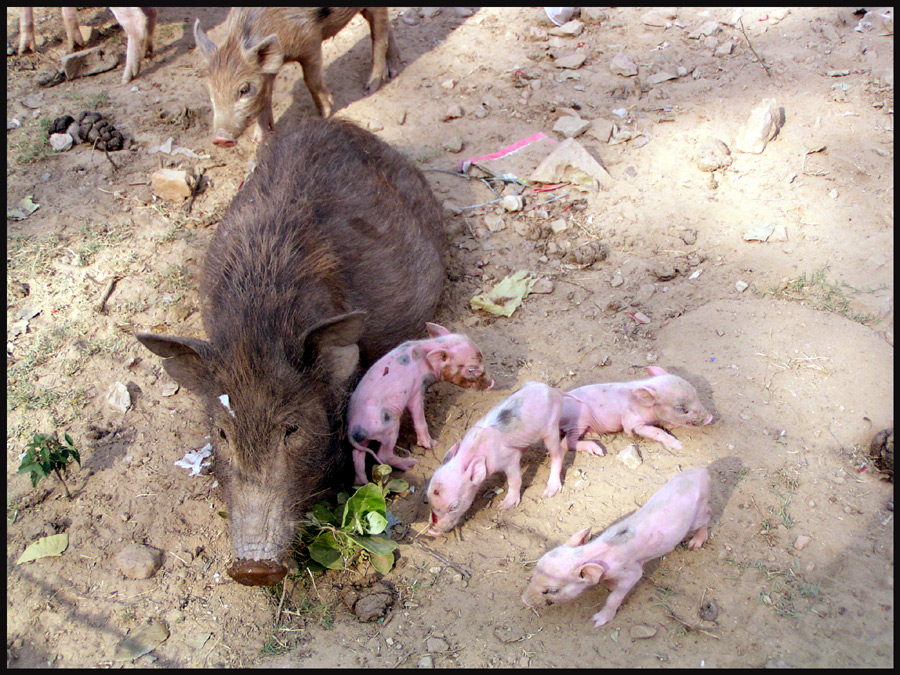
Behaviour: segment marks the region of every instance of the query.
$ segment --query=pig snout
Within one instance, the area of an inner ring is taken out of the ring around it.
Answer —
[[[248,586],[272,586],[282,581],[286,575],[287,569],[281,562],[238,559],[226,572],[238,583]]]
[[[230,148],[236,146],[236,140],[231,136],[227,134],[223,131],[219,130],[212,142],[216,145],[220,147]]]

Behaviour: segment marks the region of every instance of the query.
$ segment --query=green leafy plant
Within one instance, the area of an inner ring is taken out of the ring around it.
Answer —
[[[59,442],[54,435],[36,433],[27,446],[17,473],[30,473],[32,485],[36,487],[39,481],[54,472],[63,485],[68,498],[73,499],[63,476],[73,459],[80,467],[80,453],[74,446],[72,439],[68,434],[64,434],[65,444]]]
[[[313,536],[308,545],[309,557],[317,564],[330,569],[346,569],[356,562],[364,553],[378,572],[387,573],[392,568],[394,561],[393,553],[398,545],[384,533],[388,526],[386,496],[392,492],[402,492],[408,489],[408,482],[398,479],[388,480],[392,468],[387,465],[378,465],[373,471],[373,482],[362,486],[351,496],[344,492],[338,494],[336,507],[326,502],[318,502],[306,516],[303,522],[307,525],[306,538]]]

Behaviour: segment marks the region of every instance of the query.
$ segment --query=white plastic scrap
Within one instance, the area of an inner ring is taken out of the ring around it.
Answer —
[[[233,417],[235,417],[235,413],[231,408],[229,404],[229,397],[226,393],[218,397],[221,403],[225,408],[231,415]]]
[[[208,443],[198,450],[187,452],[183,459],[173,462],[176,466],[188,469],[191,471],[190,475],[192,476],[200,474],[202,468],[210,466],[210,462],[204,462],[202,461],[211,456],[212,452],[212,445]]]

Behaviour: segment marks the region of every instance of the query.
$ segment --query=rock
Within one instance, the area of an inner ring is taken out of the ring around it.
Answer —
[[[602,8],[596,7],[581,7],[581,18],[590,23],[598,23],[607,20],[608,16]]]
[[[110,388],[106,395],[106,403],[124,414],[131,405],[131,398],[126,386],[119,382],[115,382]]]
[[[577,52],[573,52],[559,57],[555,60],[554,65],[559,68],[576,69],[582,66],[586,60],[586,56],[582,53]]]
[[[440,86],[444,89],[448,90],[452,90],[457,84],[457,80],[451,78],[441,83]]]
[[[65,73],[66,79],[71,80],[79,77],[101,73],[114,69],[118,62],[118,53],[114,50],[108,50],[100,46],[63,56],[61,60],[61,69]]]
[[[468,18],[474,14],[474,10],[470,8],[466,7],[454,7],[453,10],[456,16],[460,18]]]
[[[549,227],[554,234],[558,234],[567,230],[568,226],[565,220],[561,218],[552,221],[549,225]]]
[[[654,627],[639,624],[632,626],[629,630],[629,634],[633,641],[639,639],[647,639],[653,637],[657,634],[657,629]]]
[[[645,82],[652,85],[658,84],[662,82],[678,78],[677,73],[665,71],[661,71],[652,75],[651,75],[646,78]]]
[[[642,459],[640,453],[635,445],[629,445],[626,449],[618,453],[617,458],[629,468],[633,470],[638,468],[642,463]]]
[[[579,117],[566,115],[559,118],[552,130],[562,134],[567,138],[574,138],[585,132],[591,125],[590,120],[584,120]]]
[[[522,210],[524,206],[524,198],[519,195],[506,195],[500,203],[502,207],[507,211],[513,212]]]
[[[662,8],[652,10],[642,15],[641,20],[645,25],[656,27],[668,27],[670,23],[669,15],[673,19],[675,18],[674,11],[668,11]]]
[[[568,261],[581,265],[590,266],[606,260],[609,254],[609,247],[608,245],[595,240],[586,243],[569,252],[566,257]]]
[[[752,110],[746,123],[738,130],[734,144],[735,149],[741,152],[756,154],[762,153],[769,141],[777,134],[780,124],[780,114],[775,99],[766,98]]]
[[[681,237],[683,242],[687,245],[692,245],[696,243],[697,239],[697,229],[689,229],[684,232]]]
[[[418,667],[423,668],[433,668],[433,658],[429,655],[425,655],[419,659],[418,664],[417,662]]]
[[[441,11],[441,7],[422,7],[419,11],[419,15],[423,18],[429,19],[439,15]]]
[[[436,637],[431,637],[426,640],[426,651],[433,653],[441,653],[449,650],[449,644],[443,639]]]
[[[446,111],[442,119],[444,121],[460,118],[464,116],[464,111],[461,105],[457,104],[454,104]]]
[[[638,323],[645,324],[649,324],[651,319],[641,312],[634,312],[633,317]]]
[[[609,66],[611,73],[628,77],[637,75],[638,71],[638,67],[630,57],[623,52],[618,52],[611,60]]]
[[[191,187],[188,181],[188,176],[187,171],[163,168],[158,170],[151,175],[151,186],[155,195],[161,199],[174,202],[181,201],[191,196]]]
[[[719,24],[715,21],[708,21],[697,28],[688,35],[688,39],[698,39],[704,36],[711,36],[715,35],[721,31]]]
[[[369,622],[381,617],[394,604],[393,590],[385,583],[380,581],[367,588],[349,587],[342,592],[341,597],[345,604],[352,609],[361,622]]]
[[[574,139],[566,139],[545,157],[530,176],[528,180],[545,183],[571,182],[597,191],[600,184],[606,184],[611,181],[611,177],[604,167],[593,157],[589,154],[585,148]]]
[[[793,545],[794,548],[799,551],[803,550],[811,541],[811,537],[804,535],[799,535],[794,542]]]
[[[146,579],[155,575],[162,563],[162,551],[152,547],[140,544],[129,544],[116,555],[114,560],[122,574],[131,579]]]
[[[615,125],[610,121],[602,118],[600,119],[594,120],[589,128],[585,133],[604,143],[608,142],[612,134]]]
[[[541,278],[535,282],[531,289],[531,294],[551,294],[555,288],[555,286],[552,280],[545,278]]]
[[[461,136],[457,136],[452,139],[446,141],[442,144],[442,148],[447,151],[453,153],[459,153],[463,148],[463,141]]]
[[[715,138],[711,138],[704,143],[698,152],[696,162],[700,170],[706,172],[712,172],[721,168],[725,168],[731,165],[733,161],[728,146],[720,140]]]
[[[714,56],[718,57],[722,57],[730,55],[732,53],[734,45],[733,41],[729,40],[719,45],[715,50]]]
[[[503,230],[506,226],[501,215],[496,215],[493,214],[485,216],[484,220],[486,228],[491,232],[497,232]]]
[[[560,26],[550,29],[549,34],[554,36],[565,37],[576,37],[581,34],[584,28],[584,24],[580,21],[576,20],[570,20]]]
[[[366,125],[369,130],[375,133],[384,130],[384,124],[378,119],[371,118],[367,120]]]
[[[740,280],[736,282],[735,283],[735,287],[738,292],[744,292],[749,286],[750,285],[745,282]]]
[[[67,133],[55,133],[50,135],[49,142],[52,149],[56,152],[61,152],[68,151],[74,144],[74,139]]]

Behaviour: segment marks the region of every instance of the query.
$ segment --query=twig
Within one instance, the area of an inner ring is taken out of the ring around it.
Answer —
[[[465,578],[470,578],[471,574],[462,568],[442,556],[433,550],[420,544],[415,545],[422,550],[430,554],[441,562],[452,568],[461,574]]]
[[[183,208],[184,212],[189,214],[195,199],[199,191],[206,168],[202,167],[199,174],[196,179],[192,188],[190,196]]]
[[[109,154],[108,150],[104,147],[104,153],[107,159],[111,164],[116,172],[120,168],[114,163]]]
[[[682,619],[669,608],[665,607],[667,613],[670,618],[675,620],[684,626],[685,628],[703,633],[719,641],[720,637],[701,628],[690,624]]]
[[[287,584],[283,580],[282,585],[282,592],[281,597],[274,621],[274,625],[277,627],[283,605],[286,592],[286,588]]]
[[[106,312],[105,304],[113,292],[116,284],[122,277],[118,276],[113,276],[108,285],[98,305],[96,310],[98,313],[105,314]]]
[[[771,76],[769,69],[766,65],[763,60],[755,50],[745,30],[743,25],[742,18],[739,18],[739,23],[744,36],[751,50],[765,70],[768,77],[772,77]]]

